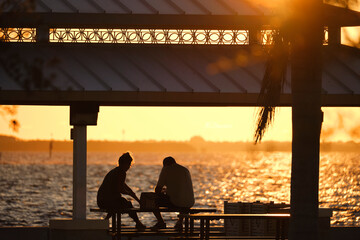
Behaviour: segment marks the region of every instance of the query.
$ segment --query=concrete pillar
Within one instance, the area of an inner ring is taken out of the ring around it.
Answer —
[[[99,220],[86,219],[87,206],[86,202],[87,182],[87,125],[97,125],[97,120],[99,108],[98,104],[90,102],[83,102],[79,103],[72,103],[70,106],[70,125],[74,126],[71,130],[71,138],[73,141],[73,215],[72,219],[51,219],[49,222],[49,239],[54,240],[93,239],[109,239],[107,232],[109,225],[109,221]]]
[[[86,219],[86,195],[87,189],[86,185],[87,181],[87,125],[97,125],[97,118],[99,109],[99,105],[92,103],[75,103],[70,106],[70,124],[74,126],[71,132],[71,138],[73,141],[73,220],[82,220]]]
[[[73,219],[86,219],[86,195],[87,187],[86,189],[87,177],[87,125],[75,125],[72,130],[73,148]]]

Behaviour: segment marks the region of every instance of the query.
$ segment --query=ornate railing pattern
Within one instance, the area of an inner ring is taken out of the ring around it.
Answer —
[[[3,42],[35,42],[36,40],[36,28],[0,28],[0,41]]]
[[[195,29],[109,29],[91,29],[69,28],[51,28],[49,34],[49,41],[61,43],[114,43],[137,44],[191,44],[214,45],[249,45],[249,30],[217,30]],[[36,42],[36,28],[0,28],[0,42]],[[265,29],[260,31],[260,44],[265,45],[272,45],[274,40],[273,37],[276,32],[274,29]],[[328,28],[325,26],[323,44],[328,46]]]
[[[260,31],[261,39],[260,38],[261,44],[266,45],[270,45],[274,43],[274,35],[277,34],[277,30],[271,29],[265,29],[267,30],[262,30]],[[328,27],[324,27],[323,45],[328,45]]]
[[[219,45],[245,45],[249,44],[248,30],[219,30],[193,29],[189,30],[183,29],[86,29],[64,28],[55,28],[50,30],[50,42],[85,43],[110,43],[145,44],[196,44]]]
[[[324,30],[323,45],[328,45],[329,43],[329,38],[328,40],[329,35],[328,37],[329,31],[327,25],[326,27],[325,25]]]
[[[276,30],[272,29],[264,29],[266,30],[261,30],[260,33],[261,37],[260,40],[261,44],[265,45],[269,45],[273,44],[274,40],[274,36],[277,32]]]

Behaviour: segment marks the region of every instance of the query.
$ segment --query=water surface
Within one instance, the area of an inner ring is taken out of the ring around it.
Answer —
[[[191,173],[196,197],[196,207],[216,207],[219,211],[223,210],[223,201],[263,202],[290,203],[290,193],[291,153],[283,152],[237,152],[235,153],[180,153],[172,154],[179,163],[189,168]],[[72,218],[72,153],[54,153],[50,159],[46,152],[2,152],[0,162],[0,226],[47,226],[50,218]],[[360,226],[360,157],[358,153],[331,152],[322,154],[320,168],[320,206],[334,208],[334,215],[331,219],[332,226]],[[161,169],[162,159],[171,154],[161,153],[134,153],[135,163],[128,173],[127,182],[139,196],[141,192],[153,190]],[[118,153],[88,153],[87,182],[87,199],[88,209],[96,206],[96,193],[106,173],[117,165]],[[143,222],[150,227],[155,221],[155,217],[151,214],[145,213],[139,215]],[[173,213],[165,213],[165,220],[173,222],[177,215]],[[105,217],[101,214],[88,212],[88,218],[94,218]],[[127,216],[123,224],[134,225]]]

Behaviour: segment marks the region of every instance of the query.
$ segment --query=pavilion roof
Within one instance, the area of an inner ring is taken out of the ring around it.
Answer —
[[[272,10],[247,0],[59,0],[46,0],[26,1],[35,4],[25,7],[25,0],[11,1],[2,10],[0,17],[0,37],[5,40],[1,43],[0,68],[0,104],[13,104],[68,105],[75,102],[93,102],[103,105],[120,105],[243,106],[256,106],[267,57],[264,50],[267,43],[262,43],[266,29],[275,30],[270,26],[276,17]],[[340,46],[340,26],[360,25],[358,12],[324,4],[324,17],[325,30],[328,34],[328,45],[323,47],[324,60],[323,75],[323,106],[360,106],[360,61],[359,50]],[[280,105],[291,106],[290,67]],[[185,35],[192,40],[184,40]]]
[[[40,46],[26,43],[16,43],[6,50],[5,54],[1,54],[0,79],[0,104],[17,104],[68,105],[74,102],[95,102],[101,105],[118,105],[122,106],[133,105],[147,105],[160,106],[164,105],[181,106],[256,106],[265,67],[266,55],[261,47],[247,46],[210,46],[188,45],[96,45],[61,44]],[[343,46],[336,48],[324,46],[323,51],[324,56],[323,73],[323,106],[360,106],[360,54],[359,50]],[[290,66],[280,105],[285,106],[291,106]]]
[[[39,0],[33,1],[21,0],[16,1],[11,1],[3,7],[0,18],[0,24],[9,27],[35,27],[39,25],[46,25],[52,27],[97,27],[101,28],[120,27],[176,27],[195,28],[199,27],[218,28],[230,27],[234,28],[254,26],[256,27],[264,25],[274,25],[278,17],[276,11],[263,4],[246,0],[130,0]],[[360,26],[360,16],[359,12],[326,4],[324,4],[324,25],[343,26]],[[33,4],[23,4],[27,2],[33,2]]]
[[[130,0],[59,0],[55,1],[51,0],[40,0],[34,1],[34,5],[21,5],[27,0],[22,0],[20,1],[15,1],[4,8],[5,12],[17,11],[22,10],[26,7],[34,12],[39,13],[95,13],[118,14],[146,14],[195,15],[256,15],[269,14],[272,10],[259,4],[254,4],[250,1],[246,0]]]

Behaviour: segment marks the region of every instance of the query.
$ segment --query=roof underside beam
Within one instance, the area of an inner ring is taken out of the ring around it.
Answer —
[[[30,13],[24,12],[3,12],[0,16],[0,27],[35,27],[41,25],[46,25],[52,27],[105,28],[179,28],[197,29],[199,28],[216,29],[230,28],[235,29],[246,27],[273,26],[279,20],[279,16],[261,14],[251,15],[228,14],[226,15],[210,14],[206,11],[202,14],[185,14],[179,9],[179,14],[158,14],[156,9],[152,9],[153,14],[133,14],[130,9],[125,9],[128,14],[109,13],[102,10],[97,13],[80,13],[76,9],[71,12],[62,13],[52,12],[34,12]],[[360,26],[360,13],[352,10],[336,7],[324,4],[324,13],[323,24],[326,26]],[[150,7],[147,3],[147,7]]]
[[[201,28],[212,29],[241,29],[245,27],[249,27],[265,25],[269,25],[269,23],[274,22],[274,17],[268,16],[244,16],[222,15],[171,15],[129,14],[111,14],[83,13],[79,14],[69,13],[22,13],[21,15],[14,13],[4,13],[0,15],[0,27],[36,27],[42,24],[46,23],[46,25],[54,28],[59,27],[84,28],[169,28],[176,28],[197,29]]]
[[[259,106],[257,100],[259,95],[255,93],[195,93],[173,92],[133,92],[101,91],[90,91],[78,92],[72,91],[64,92],[42,91],[35,92],[17,91],[1,91],[0,98],[0,104],[25,105],[71,105],[72,103],[93,102],[97,99],[96,104],[103,106],[254,106]],[[323,93],[322,100],[322,106],[360,106],[360,95],[338,94],[327,95]],[[279,106],[291,106],[291,94],[283,94],[280,99]]]

